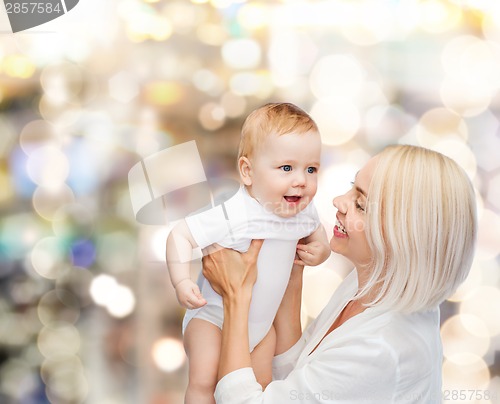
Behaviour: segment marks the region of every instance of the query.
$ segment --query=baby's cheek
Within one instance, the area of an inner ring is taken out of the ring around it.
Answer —
[[[311,186],[311,193],[313,197],[316,194],[318,186],[317,183],[317,179],[316,179]]]

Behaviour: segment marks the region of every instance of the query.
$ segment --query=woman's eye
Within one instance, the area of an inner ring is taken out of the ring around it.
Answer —
[[[317,168],[315,167],[308,167],[307,170],[307,172],[311,174],[317,172]]]
[[[288,172],[292,170],[292,169],[291,165],[284,165],[280,167],[283,171]]]
[[[356,209],[361,210],[359,211],[365,212],[365,208],[362,207],[358,202],[359,201],[355,201],[355,205]]]

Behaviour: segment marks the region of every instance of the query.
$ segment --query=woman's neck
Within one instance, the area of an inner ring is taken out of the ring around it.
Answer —
[[[371,276],[371,272],[369,267],[356,267],[358,282],[358,295],[365,287],[369,281]],[[372,288],[360,298],[356,300],[364,306],[368,304],[374,300],[378,294],[378,290],[372,286]]]

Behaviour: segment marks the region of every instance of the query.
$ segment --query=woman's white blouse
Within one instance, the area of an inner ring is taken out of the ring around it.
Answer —
[[[327,335],[315,351],[310,354],[326,333],[335,319],[357,290],[357,274],[355,270],[349,274],[338,288],[325,308],[304,332],[300,340],[286,352],[275,357],[273,363],[273,380],[263,392],[251,368],[242,368],[227,374],[217,384],[215,396],[217,404],[250,404],[261,403],[272,404],[295,403],[441,403],[441,391],[442,346],[440,337],[439,308],[423,312],[407,314],[370,308],[350,319]]]

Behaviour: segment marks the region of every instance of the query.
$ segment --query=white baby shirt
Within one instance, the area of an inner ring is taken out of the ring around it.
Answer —
[[[251,351],[269,331],[287,286],[296,251],[297,240],[308,236],[316,230],[320,223],[316,209],[312,203],[294,217],[282,218],[268,211],[247,193],[245,188],[241,187],[235,195],[222,204],[203,212],[187,217],[186,222],[198,246],[202,248],[214,243],[243,252],[247,251],[252,239],[265,239],[257,260],[258,276],[253,290],[249,316],[249,338]],[[193,317],[204,318],[202,314],[203,310],[211,310],[215,306],[219,308],[217,325],[221,328],[223,312],[221,296],[217,294],[201,275],[201,291],[208,304],[200,309],[187,310],[183,324],[183,330]]]

